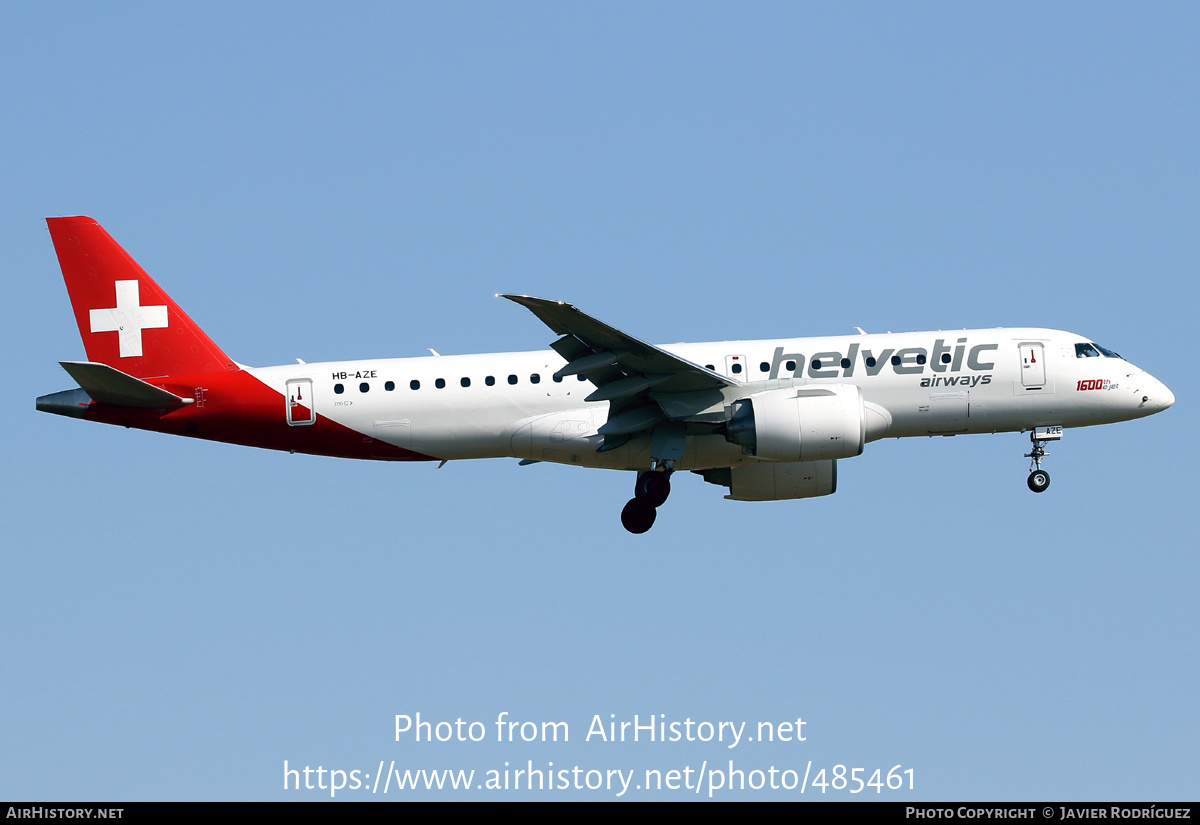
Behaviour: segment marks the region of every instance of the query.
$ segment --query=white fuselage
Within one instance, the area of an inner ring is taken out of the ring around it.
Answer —
[[[664,345],[661,349],[744,384],[725,392],[726,399],[784,386],[857,385],[862,391],[868,418],[868,439],[1029,430],[1041,426],[1081,427],[1138,418],[1169,407],[1175,398],[1161,382],[1119,357],[1098,355],[1084,337],[1052,329],[993,329]],[[547,351],[349,361],[247,369],[254,377],[286,397],[289,383],[303,382],[316,413],[366,436],[436,459],[511,457],[617,469],[646,469],[650,463],[650,438],[644,436],[605,453],[595,449],[604,439],[596,432],[608,419],[609,402],[585,402],[594,385],[578,376],[552,377],[566,362],[556,352]],[[755,460],[718,434],[690,434],[679,469],[727,467]]]

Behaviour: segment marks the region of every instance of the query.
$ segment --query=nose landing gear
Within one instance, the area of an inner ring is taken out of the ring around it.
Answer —
[[[673,472],[672,461],[660,461],[654,470],[640,472],[635,483],[634,497],[624,507],[621,514],[622,525],[631,533],[640,534],[650,530],[656,519],[656,509],[666,501],[670,493],[670,476]]]
[[[1030,473],[1027,480],[1027,485],[1032,492],[1039,493],[1044,492],[1050,485],[1050,474],[1041,468],[1041,460],[1049,454],[1043,447],[1047,442],[1061,439],[1063,434],[1062,427],[1038,427],[1029,435],[1033,446],[1031,452],[1024,457],[1031,458]]]

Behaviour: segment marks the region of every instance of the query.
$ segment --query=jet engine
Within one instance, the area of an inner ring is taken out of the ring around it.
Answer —
[[[860,387],[853,385],[840,384],[779,389],[757,393],[733,402],[726,425],[725,439],[742,447],[744,453],[765,460],[784,462],[804,462],[853,457],[861,454],[867,439],[867,412]]]

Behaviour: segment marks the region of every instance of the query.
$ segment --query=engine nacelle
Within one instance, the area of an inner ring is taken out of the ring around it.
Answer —
[[[853,457],[861,454],[867,439],[867,412],[859,386],[839,384],[780,389],[762,392],[734,401],[726,428],[726,441],[742,446],[743,452],[761,459],[784,462],[804,462]]]
[[[765,462],[701,471],[705,481],[729,487],[729,492],[725,499],[743,501],[771,501],[812,497],[828,495],[836,491],[837,481],[836,460],[786,463],[782,462]]]

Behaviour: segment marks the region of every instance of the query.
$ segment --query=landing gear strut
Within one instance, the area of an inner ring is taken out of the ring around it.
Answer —
[[[670,476],[673,472],[673,461],[659,461],[653,470],[640,472],[635,483],[634,496],[624,507],[621,514],[622,525],[631,533],[640,534],[650,530],[656,519],[656,508],[664,504],[670,493]]]
[[[1027,480],[1027,485],[1032,492],[1039,493],[1044,492],[1050,485],[1050,474],[1041,468],[1041,460],[1049,454],[1043,446],[1050,441],[1062,439],[1062,427],[1041,427],[1035,429],[1030,436],[1033,446],[1031,452],[1024,457],[1031,458],[1030,473]]]

